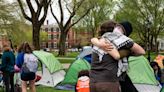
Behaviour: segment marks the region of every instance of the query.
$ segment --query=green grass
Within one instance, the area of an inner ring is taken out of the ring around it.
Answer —
[[[75,61],[75,59],[57,59],[61,62],[59,63],[71,63]]]
[[[78,52],[66,52],[66,55],[62,57],[68,57],[73,58],[78,57],[76,56],[80,53]],[[56,52],[52,52],[57,58],[58,56],[57,57],[58,53]]]
[[[73,91],[61,90],[57,90],[53,88],[40,86],[37,86],[37,92],[75,92]]]
[[[62,63],[71,63],[75,61],[75,59],[79,54],[79,52],[67,52],[65,56],[59,57],[57,55],[58,53],[57,52],[53,52],[53,53],[56,57],[56,59],[57,57],[61,64]],[[65,58],[70,58],[68,59]]]
[[[37,92],[75,92],[73,91],[61,90],[57,90],[53,88],[49,87],[39,86],[36,87],[37,89],[36,88]],[[2,87],[0,87],[0,92],[3,92]],[[30,90],[27,91],[30,92]]]

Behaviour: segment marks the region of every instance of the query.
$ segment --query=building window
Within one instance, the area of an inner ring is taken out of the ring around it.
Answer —
[[[54,35],[52,33],[51,35],[51,39],[54,39]]]
[[[59,32],[59,28],[57,26],[56,31],[57,32]]]
[[[54,48],[54,43],[52,41],[51,46],[51,48]]]
[[[48,28],[48,32],[51,32],[50,28]]]
[[[45,31],[48,32],[48,28],[45,28]]]
[[[57,39],[59,39],[59,35],[61,34],[57,34]]]
[[[68,48],[68,42],[64,43],[66,44],[66,48]]]
[[[51,32],[53,32],[53,26],[51,29]]]
[[[51,40],[51,34],[48,34],[48,40]]]
[[[54,39],[58,39],[56,34],[55,36],[54,34]]]
[[[163,49],[164,45],[164,42],[161,42],[161,46]]]
[[[48,48],[51,48],[51,42],[48,43]]]
[[[57,44],[58,43],[54,42],[54,48],[57,48]]]

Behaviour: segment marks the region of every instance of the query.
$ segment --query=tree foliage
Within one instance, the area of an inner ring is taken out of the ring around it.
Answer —
[[[137,31],[139,37],[146,46],[147,43],[150,44],[151,48],[155,45],[157,44],[157,39],[160,33],[164,31],[164,0],[122,0],[122,2],[118,3],[117,6],[119,7],[119,11],[117,13],[115,17],[118,20],[126,20],[124,19],[131,21],[133,24],[134,29]],[[148,22],[147,24],[148,19],[151,23],[150,28],[150,32],[148,32]]]
[[[110,16],[112,16],[113,12],[112,13],[114,5],[114,3],[116,3],[111,0],[92,0],[91,2],[86,4],[87,6],[87,4],[90,5],[94,5],[94,8],[91,9],[89,13],[90,14],[88,14],[82,19],[83,20],[79,22],[77,26],[77,27],[81,26],[79,27],[84,27],[86,31],[87,30],[90,31],[92,33],[92,37],[96,36],[97,31],[101,23],[110,19],[111,19]],[[76,17],[79,17],[81,15],[81,11],[80,13],[79,11]],[[85,10],[85,7],[82,8]]]
[[[30,27],[22,17],[20,13],[18,4],[14,2],[12,3],[6,2],[5,0],[1,0],[0,3],[0,29],[1,27],[0,32],[0,34],[3,35],[3,34],[6,35],[6,38],[10,39],[13,45],[18,45],[23,41],[27,41],[31,42],[31,38],[30,40],[31,37],[28,36],[29,33],[27,32],[31,30]],[[23,38],[22,36],[23,34]]]

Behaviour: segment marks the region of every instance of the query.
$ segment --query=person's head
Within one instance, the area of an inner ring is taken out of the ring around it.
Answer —
[[[155,70],[155,71],[160,69],[160,68],[157,62],[150,62],[151,67]]]
[[[161,70],[157,62],[150,62],[150,64],[153,69],[156,75],[157,72],[157,76],[160,77],[161,77]]]
[[[3,51],[10,51],[11,49],[11,48],[8,44],[4,44],[6,45],[3,45]]]
[[[99,36],[102,36],[104,33],[109,32],[113,32],[113,30],[117,23],[115,21],[109,20],[105,22],[100,26]]]
[[[18,48],[18,53],[23,52],[23,48],[25,43],[23,42]]]
[[[133,30],[132,25],[129,21],[125,21],[118,23],[121,24],[117,26],[122,27],[122,32],[123,30],[124,35],[129,36]]]
[[[29,44],[30,43],[25,42],[23,48],[23,52],[26,53],[32,53],[32,50]]]
[[[82,76],[88,76],[89,78],[89,70],[83,70],[78,73],[78,78]]]

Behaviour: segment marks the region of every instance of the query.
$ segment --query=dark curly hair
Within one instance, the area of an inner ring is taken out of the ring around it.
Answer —
[[[160,77],[162,76],[160,67],[159,67],[158,63],[153,61],[154,62],[150,62],[151,67],[154,69],[153,67],[157,66],[158,68],[157,76]]]
[[[81,70],[78,74],[78,78],[82,76],[88,76],[89,78],[89,70]]]
[[[100,26],[99,36],[102,36],[104,33],[109,32],[113,32],[113,30],[117,23],[115,21],[109,20],[105,22]]]

